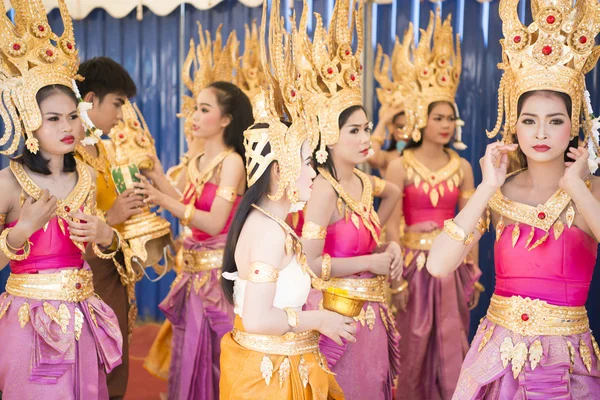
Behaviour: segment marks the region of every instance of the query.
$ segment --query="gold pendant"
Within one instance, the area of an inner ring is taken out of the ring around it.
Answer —
[[[79,308],[75,307],[75,312],[74,310],[75,315],[74,320],[74,328],[75,338],[77,341],[80,339],[83,325],[84,318],[82,313],[79,309]]]
[[[63,333],[66,334],[68,330],[69,322],[71,315],[70,311],[64,303],[61,303],[58,309],[57,318],[58,316],[58,323]]]
[[[415,255],[412,250],[408,250],[410,251],[405,255],[404,260],[404,264],[407,268],[411,264],[415,256]]]
[[[503,368],[506,368],[509,362],[512,358],[512,354],[514,347],[512,341],[510,337],[505,337],[500,347],[500,354],[502,362]]]
[[[379,310],[380,312],[380,316],[386,330],[387,331],[389,331],[389,327],[386,315],[382,307],[380,305]]]
[[[512,247],[514,248],[520,236],[520,233],[519,222],[516,222],[512,231]]]
[[[530,245],[534,237],[535,231],[535,227],[532,226],[526,242],[525,247],[526,248]]]
[[[90,317],[94,324],[95,324],[96,328],[98,328],[98,324],[94,310],[90,304],[88,302],[88,309]]]
[[[562,234],[564,230],[564,224],[560,218],[558,218],[553,227],[553,231],[555,240],[558,240]]]
[[[26,302],[19,308],[18,313],[18,320],[21,327],[22,328],[24,328],[30,318],[30,308],[29,303]]]
[[[287,381],[291,370],[289,357],[285,357],[279,368],[279,382],[280,390],[284,385]]]
[[[43,227],[43,231],[46,232],[48,228],[49,225],[49,221],[45,223]],[[64,232],[63,233],[64,235]]]
[[[414,175],[414,169],[411,167],[410,166],[407,170],[407,178],[408,180],[412,180],[412,179]]]
[[[579,346],[579,350],[581,358],[589,373],[591,373],[592,364],[591,353],[589,348],[583,340],[584,339],[580,339]]]
[[[366,312],[365,317],[368,328],[372,331],[374,327],[376,320],[376,316],[373,307],[369,304]]]
[[[12,302],[12,299],[9,299],[4,306],[4,308],[1,308],[0,306],[0,320],[4,316],[7,311],[9,307]]]
[[[479,351],[480,353],[490,340],[493,334],[495,327],[493,324],[489,326],[487,330],[484,334],[481,342],[478,348],[478,353]]]
[[[430,200],[434,208],[435,207],[436,207],[438,203],[440,195],[439,195],[438,191],[434,188],[433,188],[430,193]],[[442,188],[440,185],[440,189]]]
[[[574,221],[575,215],[575,210],[572,204],[573,203],[570,203],[566,213],[566,217],[567,223],[568,228],[571,228]]]
[[[599,370],[600,368],[600,348],[593,335],[591,335],[591,338],[593,349],[597,359],[597,363]]]
[[[417,189],[418,189],[422,181],[420,175],[416,174],[414,178],[414,184]]]
[[[549,233],[546,233],[543,237],[539,239],[530,247],[528,251],[531,251],[542,244],[548,239],[549,235]]]
[[[428,194],[429,192],[430,187],[428,183],[426,182],[424,182],[422,186],[422,189],[425,194]]]
[[[503,218],[503,216],[501,216],[496,227],[496,242],[499,241],[502,234],[504,232],[505,226]]]
[[[364,308],[362,308],[358,316],[354,317],[355,321],[359,322],[362,326],[363,327],[365,326],[366,320]]]
[[[354,213],[352,213],[350,217],[351,220],[356,229],[358,230],[360,226],[359,221],[359,217]]]
[[[573,371],[573,367],[575,359],[575,351],[573,346],[569,340],[565,339],[566,341],[570,359],[570,367],[569,372],[572,373]]]
[[[423,252],[420,252],[418,256],[416,261],[417,263],[417,267],[418,271],[421,271],[424,267],[426,263],[427,258]]]
[[[300,357],[300,362],[298,367],[298,371],[304,388],[306,388],[308,384],[309,380],[309,371],[305,361],[302,355]]]
[[[264,356],[261,362],[260,368],[261,374],[265,381],[267,386],[270,384],[271,378],[273,374],[273,364],[268,355],[264,355]]]
[[[437,189],[439,191],[440,197],[443,197],[445,194],[445,190],[443,184],[443,183],[439,185]]]
[[[527,356],[528,351],[526,346],[524,342],[520,342],[514,348],[512,354],[512,367],[513,375],[514,379],[517,379],[525,363]]]
[[[452,179],[449,179],[447,182],[448,190],[451,194],[453,192],[455,187],[454,183]]]
[[[540,340],[536,339],[530,346],[529,351],[529,359],[532,371],[535,370],[535,369],[541,360],[543,353],[543,348]]]
[[[459,175],[458,174],[454,174],[456,175],[453,175],[452,180],[456,188],[460,187],[460,183],[461,179]]]

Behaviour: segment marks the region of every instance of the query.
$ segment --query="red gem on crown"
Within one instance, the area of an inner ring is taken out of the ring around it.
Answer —
[[[521,42],[521,36],[518,35],[513,38],[514,43],[518,44],[519,43]]]
[[[551,54],[552,52],[553,51],[551,46],[547,45],[542,48],[542,53],[547,56]]]
[[[21,49],[21,45],[17,43],[16,42],[13,46],[13,50],[18,51]]]
[[[353,73],[350,77],[351,80],[354,81],[356,80],[356,77]]]
[[[45,27],[42,25],[38,25],[38,29],[40,32],[44,32],[45,31]]]
[[[48,49],[47,51],[46,49],[46,54],[48,57],[52,57],[54,54],[52,50]]]
[[[582,44],[583,44],[587,43],[587,38],[586,36],[582,36],[579,38],[579,42]]]
[[[346,50],[345,53],[346,56],[349,56],[351,54],[350,50]]]
[[[332,73],[333,75],[333,68],[329,67],[327,70],[327,73],[331,75]]]
[[[554,24],[556,19],[555,18],[553,15],[550,15],[546,18],[546,22],[549,24]]]

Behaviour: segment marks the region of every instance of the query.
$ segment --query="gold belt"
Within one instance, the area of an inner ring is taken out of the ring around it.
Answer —
[[[94,290],[92,272],[88,270],[78,269],[70,269],[50,274],[10,274],[6,286],[6,292],[14,296],[38,300],[54,300],[72,302],[80,302],[89,298],[94,295]]]
[[[436,237],[440,234],[441,230],[435,230],[430,232],[405,232],[403,237],[401,238],[401,242],[403,246],[411,249],[418,250],[423,250],[430,251]]]
[[[374,302],[386,302],[386,295],[389,285],[385,276],[378,276],[373,278],[361,278],[357,279],[339,278],[332,278],[327,282],[327,286],[330,287],[335,288],[335,292],[344,296],[356,299]]]
[[[306,354],[318,351],[320,334],[316,331],[308,331],[300,333],[295,333],[289,332],[281,336],[277,336],[253,334],[247,333],[234,328],[232,332],[233,339],[244,348],[266,354],[290,356]]]
[[[523,298],[519,296],[504,297],[493,294],[487,314],[487,320],[504,327],[518,334],[525,336],[547,335],[556,336],[565,336],[586,333],[589,329],[589,321],[585,307],[572,307],[551,305],[544,301],[537,299]]]
[[[224,249],[219,249],[217,250],[196,251],[192,250],[182,250],[182,266],[181,271],[190,274],[221,268],[223,259]]]

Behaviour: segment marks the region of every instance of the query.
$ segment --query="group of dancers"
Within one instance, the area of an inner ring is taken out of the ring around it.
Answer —
[[[182,103],[188,150],[180,164],[166,171],[153,151],[145,122],[128,100],[136,95],[136,86],[122,66],[104,56],[79,63],[71,18],[64,0],[57,0],[65,29],[61,36],[51,31],[41,0],[11,0],[16,15],[12,23],[0,1],[0,84],[5,132],[0,141],[11,165],[0,172],[0,265],[9,264],[11,273],[0,301],[0,399],[122,399],[128,381],[128,350],[136,318],[135,283],[144,275],[130,260],[147,260],[148,248],[134,244],[125,226],[154,206],[170,212],[186,228],[174,245],[176,278],[159,307],[167,317],[143,365],[149,372],[168,381],[168,400],[251,399],[588,399],[600,397],[600,349],[590,330],[585,304],[596,259],[600,227],[600,182],[596,176],[600,120],[594,116],[584,76],[595,67],[600,51],[594,42],[600,29],[598,0],[531,0],[533,22],[526,27],[518,18],[518,0],[499,0],[503,32],[497,124],[486,137],[502,139],[489,144],[480,162],[483,182],[475,186],[472,166],[456,152],[465,149],[456,95],[462,64],[459,40],[454,37],[450,18],[434,12],[416,44],[412,23],[388,56],[378,47],[375,71],[363,71],[363,3],[349,0],[336,0],[329,28],[317,13],[313,35],[306,32],[310,16],[306,5],[287,31],[278,0],[264,3],[261,25],[246,27],[243,56],[234,31],[224,42],[219,28],[215,37],[199,28],[199,46],[192,39],[182,78],[191,93]],[[489,308],[471,344],[468,340],[469,316],[485,289],[479,282],[478,241],[490,229],[495,236],[495,287]],[[374,129],[363,105],[361,84],[372,75],[379,83],[380,119]],[[143,155],[145,164],[121,166],[125,141]],[[380,171],[380,177],[369,175],[357,167],[368,164]]]

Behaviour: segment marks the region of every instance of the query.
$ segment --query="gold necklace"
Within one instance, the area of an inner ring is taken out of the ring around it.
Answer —
[[[225,158],[233,152],[233,149],[229,149],[220,153],[210,161],[206,167],[201,172],[198,168],[198,160],[202,157],[204,153],[200,153],[189,162],[188,169],[188,174],[189,184],[194,186],[196,195],[201,196],[204,186],[212,177],[216,168],[221,165]]]
[[[98,153],[98,157],[95,157],[87,152],[81,144],[76,145],[76,152],[85,163],[89,165],[97,171],[97,173],[103,177],[107,185],[109,184],[109,180],[111,175],[111,167],[105,150],[103,145],[100,141],[96,146]]]

